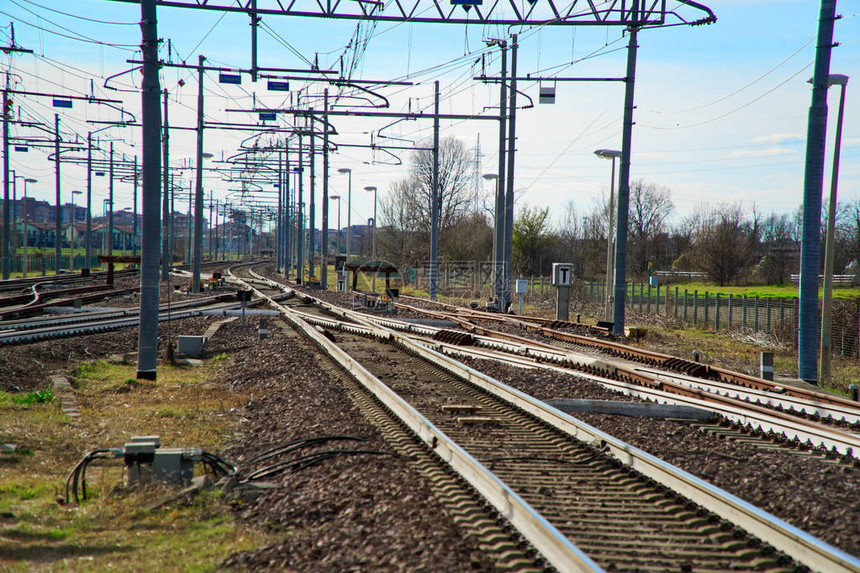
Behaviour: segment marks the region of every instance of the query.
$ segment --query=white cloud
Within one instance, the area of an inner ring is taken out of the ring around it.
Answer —
[[[795,133],[778,133],[774,134],[753,138],[753,143],[760,144],[774,144],[799,143],[803,142],[804,138],[801,134]]]
[[[799,148],[792,148],[775,146],[773,147],[758,149],[744,149],[731,152],[729,155],[733,157],[742,157],[746,158],[753,157],[769,157],[791,155],[799,153]]]

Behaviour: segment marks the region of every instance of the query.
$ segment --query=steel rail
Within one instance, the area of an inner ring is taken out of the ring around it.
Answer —
[[[860,561],[741,499],[651,455],[565,414],[524,393],[509,387],[434,350],[423,347],[401,334],[389,330],[392,338],[417,354],[438,365],[443,364],[453,373],[494,395],[511,403],[565,433],[583,441],[597,443],[609,450],[614,457],[629,467],[651,478],[723,518],[736,524],[802,563],[816,570],[832,572],[860,572]],[[346,311],[347,315],[359,315],[351,311]],[[357,321],[361,323],[360,316],[352,316]]]
[[[317,303],[332,312],[379,330],[379,336],[387,338],[438,366],[531,414],[542,421],[579,440],[598,444],[625,465],[660,483],[704,508],[735,524],[798,561],[815,570],[837,573],[846,572],[860,572],[860,560],[828,544],[727,492],[649,454],[574,418],[524,393],[509,387],[432,349],[426,347],[397,332],[374,324],[362,314],[336,307],[323,301]],[[316,339],[327,340],[322,334],[312,330]]]
[[[115,329],[139,324],[139,310],[131,310],[123,314],[107,317],[103,316],[91,317],[83,322],[61,323],[48,326],[44,325],[25,329],[0,331],[0,345],[24,343],[73,335],[93,333]],[[193,316],[200,316],[212,310],[227,310],[239,308],[239,303],[235,302],[217,304],[210,308],[198,308],[202,306],[208,306],[212,304],[210,300],[202,304],[190,305],[184,305],[185,310],[177,309],[177,305],[162,305],[159,312],[159,321],[187,318]]]
[[[649,361],[661,366],[672,368],[672,363],[684,365],[702,370],[706,375],[704,379],[714,379],[752,389],[808,400],[812,403],[829,406],[843,410],[857,409],[858,405],[849,399],[803,388],[783,385],[751,375],[733,371],[717,366],[700,364],[662,353],[635,348],[612,341],[591,338],[530,323],[531,317],[526,320],[515,318],[501,318],[493,313],[483,313],[477,318],[500,321],[536,331],[548,337],[588,347],[596,348],[635,360]],[[464,313],[475,315],[474,311],[460,308],[457,313],[435,311],[404,305],[407,309],[432,316],[443,316],[474,332],[493,332],[493,336],[506,337],[516,336],[485,329],[457,316]]]
[[[794,432],[798,439],[810,438],[813,445],[834,448],[844,454],[860,456],[860,444],[853,433],[838,432],[834,438],[829,429],[818,429],[820,425],[804,421],[799,423],[816,429],[811,432],[796,432],[796,420],[789,414],[782,414],[779,409],[820,416],[855,424],[860,420],[860,407],[854,402],[837,401],[826,403],[753,389],[741,388],[735,385],[713,381],[704,382],[700,379],[668,372],[660,372],[638,367],[630,367],[575,353],[565,349],[514,335],[477,328],[486,334],[473,336],[475,343],[481,347],[496,348],[512,354],[537,357],[557,363],[569,362],[595,371],[603,370],[608,375],[625,376],[646,386],[658,388],[686,396],[700,396],[696,391],[714,394],[714,398],[703,398],[721,404],[726,398],[773,409],[756,416],[763,424],[765,430],[780,428],[777,433],[786,431]],[[377,317],[368,317],[375,323],[398,330],[410,332],[415,329],[405,327],[402,321]],[[442,329],[435,327],[422,327],[431,336]],[[787,420],[786,424],[775,424],[773,418]],[[733,407],[732,419],[740,422]]]
[[[346,353],[314,328],[304,322],[292,309],[276,303],[249,283],[245,283],[246,287],[278,309],[289,323],[309,338],[386,406],[423,442],[474,488],[533,545],[538,552],[554,567],[561,571],[603,571],[600,567],[582,552],[517,494],[410,405]],[[364,325],[384,339],[391,332],[372,324]]]
[[[860,458],[860,435],[848,432],[789,414],[710,391],[690,387],[658,374],[642,372],[627,367],[610,365],[599,362],[577,362],[578,358],[551,354],[534,349],[532,356],[548,359],[556,363],[572,362],[589,367],[590,371],[585,373],[579,370],[567,370],[571,374],[587,377],[594,376],[594,380],[608,380],[607,376],[600,376],[601,369],[608,376],[613,374],[630,386],[644,388],[642,396],[652,396],[665,403],[668,396],[675,396],[678,402],[710,410],[741,426],[756,427],[762,431],[784,436],[788,439],[793,439],[855,458]],[[392,319],[381,319],[377,317],[370,317],[335,307],[319,300],[320,305],[339,315],[362,323],[367,322],[374,324],[387,323],[385,327],[400,330]],[[421,342],[427,347],[439,346],[440,342],[434,340]],[[491,343],[487,346],[505,350],[504,345]],[[477,337],[475,342],[482,343],[482,337]],[[435,327],[425,327],[427,331]],[[516,354],[524,355],[514,349]],[[632,384],[635,379],[639,384]]]
[[[124,309],[104,309],[91,312],[82,312],[71,315],[42,317],[26,320],[0,322],[0,332],[7,330],[24,330],[69,324],[91,322],[103,319],[110,319],[136,315],[140,312],[139,307]],[[220,302],[227,302],[234,300],[234,296],[225,294],[214,297],[210,297],[179,302],[165,303],[160,306],[160,311],[175,310],[208,305]]]

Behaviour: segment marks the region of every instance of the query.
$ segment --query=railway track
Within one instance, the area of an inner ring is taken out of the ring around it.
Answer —
[[[327,307],[326,311],[348,317],[351,322],[342,321],[333,336],[321,333],[293,310],[276,304],[286,319],[310,338],[402,420],[439,458],[446,461],[532,544],[549,564],[560,570],[792,570],[805,566],[824,571],[860,571],[860,562],[789,525],[700,480],[467,367],[404,335],[380,326],[355,313]]]
[[[517,326],[537,333],[547,338],[598,351],[611,356],[653,367],[660,367],[665,371],[683,374],[689,377],[722,382],[745,388],[789,396],[823,404],[848,405],[857,404],[844,398],[803,388],[786,386],[751,375],[711,365],[707,365],[664,354],[619,343],[612,340],[580,335],[550,327],[569,325],[583,326],[576,323],[564,323],[536,317],[518,317],[457,307],[436,302],[445,311],[434,311],[403,304],[397,305],[402,308],[436,317],[443,317],[458,323],[466,329],[475,332],[487,331],[474,321],[488,321]],[[598,334],[604,334],[605,329],[587,327]],[[418,301],[423,299],[405,296],[405,299]],[[506,335],[496,332],[494,336],[501,337]]]
[[[505,336],[501,338],[469,334],[431,326],[422,326],[382,317],[367,317],[370,322],[407,333],[425,346],[450,355],[492,360],[525,367],[550,369],[586,378],[620,393],[663,404],[690,406],[713,412],[741,430],[764,435],[778,444],[788,443],[806,449],[816,448],[825,452],[856,459],[860,458],[860,435],[857,431],[860,408],[856,403],[846,401],[826,404],[749,389],[738,389],[719,382],[710,382],[693,379],[679,380],[676,374],[615,365],[610,362],[519,337]],[[324,327],[341,328],[336,319],[304,315],[304,319]],[[821,423],[821,419],[838,420],[838,425]],[[335,308],[329,308],[330,314],[346,314]]]
[[[642,375],[668,384],[729,397],[786,412],[793,412],[812,420],[860,430],[860,404],[846,398],[796,387],[782,385],[749,375],[709,365],[704,365],[606,340],[601,340],[545,328],[537,328],[537,332],[548,337],[551,342],[562,341],[568,350],[580,348],[592,351],[592,359],[596,352],[608,357],[623,360],[614,368],[635,380]],[[404,308],[436,318],[452,320],[469,332],[521,344],[525,347],[534,346],[536,353],[554,346],[518,336],[486,328],[471,322],[476,315],[485,321],[488,315],[497,322],[528,326],[531,319],[506,318],[492,313],[476,313],[470,310],[465,311],[471,319],[464,319],[459,312],[437,312],[405,305]],[[573,353],[574,361],[590,362]]]
[[[20,344],[61,337],[102,332],[139,324],[139,309],[117,309],[113,310],[79,313],[71,316],[45,317],[38,319],[0,322],[0,346],[11,344]],[[179,319],[202,315],[207,312],[214,312],[237,309],[239,305],[232,294],[216,296],[176,303],[164,304],[159,307],[159,321]]]

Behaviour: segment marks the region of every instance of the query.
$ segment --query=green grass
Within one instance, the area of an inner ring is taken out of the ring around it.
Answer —
[[[741,296],[745,295],[750,298],[798,298],[798,287],[793,285],[747,286],[721,286],[705,283],[683,283],[671,285],[661,285],[661,295],[668,287],[673,293],[676,286],[679,290],[679,294],[686,290],[691,294],[697,290],[700,295],[704,293]],[[833,298],[838,299],[853,299],[860,298],[860,287],[841,287],[833,289]],[[823,296],[823,288],[819,288],[819,297]],[[635,290],[638,295],[638,282]],[[652,289],[652,295],[656,289]]]
[[[249,396],[226,389],[219,377],[230,368],[231,358],[229,354],[194,368],[159,366],[158,381],[136,381],[135,366],[98,361],[74,367],[76,393],[83,416],[70,421],[55,404],[37,405],[45,393],[33,393],[31,409],[12,401],[16,394],[0,392],[0,442],[18,443],[18,452],[0,455],[0,511],[5,515],[0,525],[0,571],[17,573],[35,571],[216,571],[227,555],[274,542],[270,535],[237,524],[226,498],[216,490],[207,491],[193,499],[176,501],[153,511],[144,509],[168,492],[162,488],[131,490],[121,487],[125,471],[121,459],[96,461],[87,468],[87,499],[80,506],[63,504],[66,475],[84,453],[96,448],[122,446],[132,434],[159,434],[165,447],[197,446],[216,453],[233,432],[232,410],[248,402]]]
[[[54,399],[54,394],[52,390],[49,389],[41,392],[37,391],[22,395],[13,395],[11,399],[13,403],[21,405],[25,407],[29,407],[36,404],[44,404],[52,402]]]

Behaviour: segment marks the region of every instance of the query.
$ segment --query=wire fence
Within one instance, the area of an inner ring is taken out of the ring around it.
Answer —
[[[625,308],[647,315],[670,317],[676,321],[699,328],[717,331],[732,329],[755,333],[761,332],[774,336],[787,343],[797,346],[798,298],[765,298],[704,292],[673,287],[655,287],[642,283],[628,285]],[[860,299],[833,301],[831,336],[832,353],[860,359]],[[584,290],[589,302],[600,303],[606,299],[605,282],[587,282]],[[819,318],[822,310],[819,302]]]
[[[86,255],[82,253],[75,253],[73,262],[70,258],[69,253],[63,253],[60,258],[60,263],[58,267],[55,252],[49,253],[41,253],[37,252],[27,254],[27,268],[29,276],[52,273],[53,274],[58,268],[68,270],[72,269],[91,268],[100,266],[97,255],[92,255],[89,266],[86,263]],[[24,269],[24,256],[20,253],[10,255],[10,273],[21,273]]]

